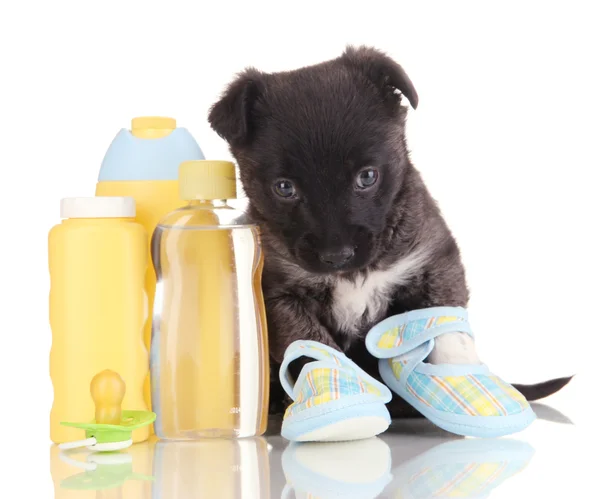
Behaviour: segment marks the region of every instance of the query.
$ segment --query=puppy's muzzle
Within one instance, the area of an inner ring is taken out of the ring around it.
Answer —
[[[333,268],[338,268],[343,266],[350,262],[350,261],[354,256],[355,252],[353,247],[348,246],[342,247],[331,250],[327,250],[319,252],[319,260],[324,264],[329,266]]]

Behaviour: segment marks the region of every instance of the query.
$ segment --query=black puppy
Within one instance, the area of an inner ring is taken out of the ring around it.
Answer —
[[[297,339],[314,340],[341,350],[372,375],[378,377],[376,360],[365,351],[364,337],[372,326],[389,316],[416,309],[437,306],[467,306],[468,292],[459,249],[439,210],[409,158],[405,138],[406,107],[401,104],[404,97],[416,109],[418,94],[402,68],[385,54],[370,48],[348,48],[341,58],[293,71],[268,74],[250,68],[237,77],[210,111],[209,120],[214,130],[228,142],[239,166],[242,183],[249,200],[248,216],[260,225],[266,258],[264,285],[274,375],[288,345]],[[428,362],[479,363],[471,338],[461,332],[440,336]],[[536,385],[516,386],[530,401],[554,393],[568,382],[568,377]],[[272,385],[272,409],[278,412],[288,404],[276,380]],[[389,406],[392,416],[413,413],[406,405],[397,399]]]

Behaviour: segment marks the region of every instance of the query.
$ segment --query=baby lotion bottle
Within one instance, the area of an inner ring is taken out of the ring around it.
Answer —
[[[50,320],[52,332],[52,345],[50,357],[50,370],[54,391],[50,433],[53,442],[60,443],[81,440],[81,429],[61,426],[60,422],[93,421],[95,412],[94,400],[90,396],[90,382],[97,373],[108,369],[119,373],[128,388],[122,405],[131,410],[148,410],[143,395],[143,385],[148,373],[148,352],[144,345],[142,334],[148,312],[144,284],[144,277],[147,265],[147,235],[143,227],[135,221],[135,201],[131,198],[121,197],[63,198],[61,205],[62,223],[54,227],[49,233],[50,307]],[[149,427],[133,431],[133,442],[140,442],[148,437]]]
[[[173,210],[180,206],[178,187],[178,169],[181,162],[188,160],[200,160],[205,158],[197,143],[187,129],[177,127],[174,119],[166,117],[137,117],[132,120],[130,130],[122,129],[115,137],[105,155],[100,171],[96,191],[97,196],[128,196],[135,199],[137,212],[136,221],[144,226],[148,234],[152,234],[159,220]],[[145,287],[148,298],[150,310],[152,310],[156,281],[154,269],[149,265],[145,278]],[[151,323],[149,319],[144,328],[144,338],[146,349],[150,347]],[[145,397],[147,405],[151,406],[149,379],[145,386]]]
[[[152,258],[157,277],[151,348],[151,371],[153,410],[156,414],[155,430],[158,437],[164,439],[194,439],[202,437],[245,437],[263,434],[267,424],[269,375],[266,321],[261,285],[263,257],[257,226],[237,221],[242,215],[225,202],[236,197],[235,166],[227,161],[188,161],[180,165],[180,198],[189,204],[172,212],[160,221],[152,237]]]

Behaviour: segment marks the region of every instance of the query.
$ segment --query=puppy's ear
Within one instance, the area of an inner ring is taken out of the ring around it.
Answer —
[[[398,91],[408,99],[413,109],[416,109],[418,104],[418,95],[411,81],[401,66],[392,59],[382,52],[369,47],[362,46],[357,48],[353,47],[348,47],[341,58],[345,64],[363,73],[383,94],[386,99],[391,99],[396,98],[396,90]]]
[[[239,75],[228,87],[217,102],[211,107],[208,119],[212,128],[232,146],[243,146],[250,141],[254,128],[254,105],[263,89],[265,75],[253,68],[249,68]]]

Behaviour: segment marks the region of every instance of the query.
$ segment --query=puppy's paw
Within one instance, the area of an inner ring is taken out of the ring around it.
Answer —
[[[435,339],[435,345],[426,362],[433,364],[480,364],[481,362],[476,352],[473,338],[467,334],[458,332],[454,333],[447,333],[440,336]]]

